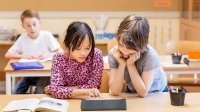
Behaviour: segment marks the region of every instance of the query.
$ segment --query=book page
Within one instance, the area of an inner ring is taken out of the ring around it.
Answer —
[[[39,100],[34,98],[30,98],[32,99],[17,100],[11,101],[3,110],[3,112],[11,111],[22,110],[24,112],[24,111],[28,112],[30,110],[34,110],[34,109],[37,105],[39,102]]]
[[[52,61],[52,58],[46,58],[44,59],[40,59],[42,60],[36,59],[21,59],[17,62],[37,62],[35,61],[43,62]]]
[[[44,111],[46,110],[54,112],[54,111],[57,112],[67,112],[69,104],[69,102],[65,100],[57,99],[46,97],[44,98],[42,98],[42,99],[37,106],[38,107],[34,110],[37,111]]]

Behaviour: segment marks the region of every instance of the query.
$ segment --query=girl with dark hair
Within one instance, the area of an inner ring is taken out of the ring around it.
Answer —
[[[91,29],[86,23],[80,22],[74,22],[69,25],[64,41],[64,43],[67,49],[65,52],[61,53],[57,53],[53,58],[52,70],[51,77],[51,84],[45,88],[45,93],[51,95],[56,98],[77,98],[84,95],[94,97],[99,97],[100,95],[99,89],[101,81],[103,70],[103,59],[101,51],[98,49],[94,48],[95,46],[94,37]]]
[[[119,95],[123,87],[124,80],[125,80],[126,86],[126,91],[129,92],[133,93],[137,93],[139,97],[144,97],[150,92],[161,92],[166,91],[168,90],[167,83],[166,75],[161,66],[159,60],[157,52],[149,45],[148,46],[149,30],[149,25],[147,19],[139,16],[131,15],[129,16],[128,16],[121,22],[117,33],[117,37],[118,45],[109,51],[108,57],[110,68],[110,79],[109,83],[110,89],[113,95]]]

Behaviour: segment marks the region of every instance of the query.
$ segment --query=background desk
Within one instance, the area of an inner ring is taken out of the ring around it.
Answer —
[[[173,64],[172,62],[171,55],[161,55],[159,56],[161,64],[163,68],[166,73],[166,74],[170,74],[170,79],[174,78],[173,77],[173,75],[178,74],[194,74],[194,79],[197,80],[198,78],[198,76],[197,76],[200,72],[200,67],[190,67],[183,63],[185,62],[182,61],[183,59],[183,57],[182,57],[181,64]],[[184,57],[186,57],[185,55]]]
[[[156,93],[150,94],[144,98],[139,98],[139,97],[132,94],[125,94],[125,93],[120,96],[117,97],[126,98],[127,102],[127,111],[123,111],[126,112],[199,112],[200,110],[200,102],[199,97],[200,99],[200,93],[186,93],[185,101],[185,105],[183,106],[172,106],[170,102],[170,97],[168,93]],[[0,95],[1,102],[0,103],[0,112],[10,101],[28,98],[40,98],[45,97],[48,95],[40,94],[29,94],[25,95]],[[81,112],[80,107],[81,100],[79,99],[68,99],[69,103],[70,103],[69,106],[68,112]],[[114,97],[115,96],[111,96],[107,93],[103,94],[103,97],[108,98]],[[112,111],[109,111],[109,112],[113,112]],[[113,111],[114,112],[116,112],[117,111]]]
[[[11,94],[11,91],[14,89],[15,85],[15,77],[39,77],[37,76],[41,77],[50,76],[51,74],[50,69],[51,71],[51,62],[47,62],[41,63],[45,66],[44,67],[43,69],[39,69],[25,70],[16,70],[18,71],[13,70],[13,69],[10,65],[11,62],[16,62],[20,60],[18,59],[13,59],[9,60],[9,61],[4,70],[6,73],[6,94]]]
[[[198,78],[197,75],[198,74],[200,73],[200,67],[190,67],[183,63],[183,61],[181,61],[181,64],[173,64],[172,62],[171,55],[159,55],[159,59],[161,63],[161,65],[163,68],[166,74],[171,74],[170,78],[172,79],[173,77],[173,75],[180,74],[194,74],[194,79],[197,79]],[[108,70],[110,69],[108,63],[108,58],[105,58],[104,61],[104,68]]]
[[[11,62],[16,62],[20,60],[18,59],[11,59],[7,64],[4,70],[6,73],[6,94],[11,94],[11,93],[15,86],[15,77],[40,77],[51,76],[51,70],[50,72],[51,68],[52,62],[43,62],[41,63],[45,66],[44,67],[43,69],[39,69],[25,70],[16,70],[18,71],[13,70],[13,69],[10,65]],[[109,69],[109,65],[107,64],[104,65],[104,70],[108,70]]]

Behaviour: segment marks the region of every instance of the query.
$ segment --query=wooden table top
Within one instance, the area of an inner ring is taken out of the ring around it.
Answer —
[[[132,94],[122,93],[121,96],[112,96],[107,93],[103,93],[103,97],[106,98],[116,98],[114,97],[121,98],[126,98],[127,106],[127,110],[126,112],[167,112],[199,112],[200,110],[200,102],[199,97],[200,99],[200,93],[186,93],[185,101],[185,105],[183,106],[172,106],[170,102],[170,98],[169,93],[152,93],[148,95],[144,98],[140,98],[134,94]],[[0,100],[1,98],[0,105],[0,110],[2,110],[10,101],[23,99],[30,98],[37,98],[39,99],[43,97],[48,97],[47,95],[41,94],[29,94],[25,95],[0,95]],[[70,102],[68,112],[80,112],[80,106],[81,100],[79,99],[65,99]],[[109,112],[113,112],[112,111],[109,111]],[[116,112],[117,111],[113,111],[114,112]]]

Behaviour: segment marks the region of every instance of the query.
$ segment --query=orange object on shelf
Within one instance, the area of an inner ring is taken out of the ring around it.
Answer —
[[[200,59],[200,52],[194,51],[190,51],[188,55],[189,55],[189,59]]]

